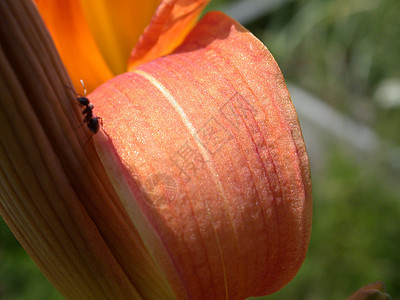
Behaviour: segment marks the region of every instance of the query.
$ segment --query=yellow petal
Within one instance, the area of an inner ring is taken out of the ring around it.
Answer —
[[[97,45],[105,60],[114,74],[119,74],[125,72],[127,68],[127,62],[131,51],[146,27],[149,23],[160,1],[156,0],[135,1],[129,0],[81,0],[85,18],[87,21],[92,34]]]
[[[56,45],[58,51],[75,87],[80,87],[79,79],[84,79],[86,88],[90,91],[113,76],[112,71],[103,56],[89,28],[84,16],[79,0],[67,0],[63,1],[51,0],[34,0]]]

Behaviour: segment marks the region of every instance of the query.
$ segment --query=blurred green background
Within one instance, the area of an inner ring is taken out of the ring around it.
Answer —
[[[400,298],[400,107],[400,0],[267,0],[227,1],[214,0],[208,9],[223,10],[241,22],[267,46],[278,62],[289,85],[293,101],[298,112],[310,158],[313,181],[314,215],[311,241],[306,261],[293,281],[276,294],[258,299],[344,299],[360,287],[376,280],[384,280],[389,294],[395,299]],[[23,299],[63,299],[43,276],[14,238],[0,218],[0,299],[12,300]]]

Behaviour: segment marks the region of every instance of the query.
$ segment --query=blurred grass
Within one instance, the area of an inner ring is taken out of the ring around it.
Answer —
[[[400,2],[396,0],[298,0],[287,2],[274,12],[266,12],[264,16],[245,25],[261,39],[273,54],[281,67],[286,79],[308,90],[348,116],[371,127],[379,136],[400,147],[400,106],[386,107],[376,92],[388,78],[400,79]],[[307,259],[294,280],[276,294],[258,299],[344,299],[360,287],[373,281],[382,280],[386,283],[388,291],[394,299],[400,298],[400,207],[399,174],[391,172],[372,158],[357,159],[341,144],[333,142],[327,149],[326,160],[317,173],[313,173],[314,215],[312,236]],[[8,300],[31,299],[61,299],[61,297],[47,281],[16,241],[0,218],[0,299]],[[230,1],[214,0],[210,10]]]
[[[400,275],[399,271],[400,263],[400,233],[399,218],[400,214],[399,191],[396,187],[386,180],[386,174],[380,170],[368,168],[368,165],[360,166],[343,150],[337,147],[330,153],[324,172],[313,178],[314,212],[313,227],[310,245],[307,257],[304,264],[293,281],[276,294],[256,299],[305,299],[309,300],[326,299],[345,299],[360,287],[374,281],[383,280],[386,284],[387,289],[394,299],[400,294]]]
[[[397,144],[400,144],[400,104],[395,108],[389,109],[382,106],[382,99],[374,96],[376,91],[386,79],[395,78],[400,79],[400,2],[396,0],[338,0],[334,1],[320,0],[299,1],[290,2],[261,20],[255,22],[249,26],[267,45],[279,63],[287,80],[293,81],[316,95],[336,108],[358,120],[374,128],[381,137],[391,140]]]

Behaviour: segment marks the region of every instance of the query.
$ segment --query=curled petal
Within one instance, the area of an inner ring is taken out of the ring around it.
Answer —
[[[144,282],[142,274],[137,272],[146,264],[149,275],[156,273],[152,258],[148,255],[137,231],[132,225],[113,188],[92,145],[88,129],[82,125],[82,112],[71,89],[71,83],[49,35],[34,5],[29,1],[11,1],[0,1],[0,133],[0,213],[18,240],[53,285],[68,299],[169,299],[173,298],[168,286],[156,276],[148,276]]]
[[[96,135],[97,150],[125,208],[157,265],[168,280],[178,298],[237,299],[273,293],[293,278],[304,260],[310,236],[312,209],[309,164],[298,120],[280,70],[270,53],[254,36],[230,18],[221,13],[214,12],[206,15],[188,36],[182,45],[171,54],[140,66],[133,72],[121,75],[95,90],[90,96],[96,106],[96,111],[103,117],[104,129],[108,136]]]
[[[131,54],[128,65],[128,69],[132,70],[138,65],[142,64],[169,53],[179,45],[194,25],[199,15],[210,0],[163,0],[157,10],[150,23]]]

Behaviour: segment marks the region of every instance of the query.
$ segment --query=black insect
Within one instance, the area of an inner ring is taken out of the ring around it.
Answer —
[[[82,115],[84,115],[84,119],[83,120],[86,124],[90,131],[94,133],[94,134],[98,132],[99,129],[102,124],[102,119],[99,117],[95,116],[93,112],[94,106],[94,105],[90,103],[89,99],[86,96],[86,88],[85,88],[83,80],[80,80],[83,87],[84,92],[84,96],[79,96],[78,95],[77,100],[84,108],[83,112],[82,110]]]

